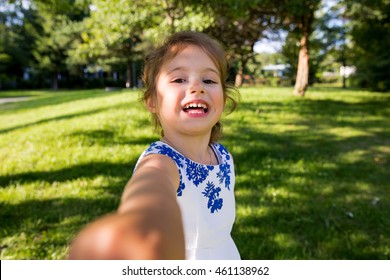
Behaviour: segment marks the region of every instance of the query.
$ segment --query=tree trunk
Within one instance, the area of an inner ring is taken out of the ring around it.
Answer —
[[[52,89],[56,91],[58,90],[58,74],[57,72],[53,72],[52,77]]]
[[[132,65],[132,74],[133,88],[136,88],[138,86],[138,82],[136,74],[136,64],[133,60]]]
[[[132,74],[131,63],[129,60],[126,65],[126,88],[130,88],[132,85]]]
[[[246,57],[245,56],[241,58],[241,65],[240,65],[237,73],[235,79],[235,86],[237,87],[241,87],[243,83],[243,73],[247,63],[248,63],[249,57],[250,56]]]
[[[236,75],[235,80],[235,85],[236,87],[240,87],[242,85],[243,79],[243,66],[240,66]]]
[[[309,60],[308,39],[308,34],[304,33],[301,38],[300,42],[300,46],[298,62],[298,66],[296,80],[294,89],[294,93],[295,95],[303,97],[308,86],[309,78]]]
[[[311,27],[314,17],[314,10],[311,10],[308,14],[302,17],[300,27],[302,34],[300,41],[300,48],[299,52],[297,73],[295,85],[294,90],[294,94],[301,97],[304,97],[309,81],[309,37],[311,33]]]

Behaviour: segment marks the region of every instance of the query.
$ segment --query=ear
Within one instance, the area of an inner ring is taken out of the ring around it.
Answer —
[[[157,108],[156,103],[158,102],[155,102],[155,98],[152,96],[150,96],[146,101],[146,106],[149,112],[153,113],[157,113]]]

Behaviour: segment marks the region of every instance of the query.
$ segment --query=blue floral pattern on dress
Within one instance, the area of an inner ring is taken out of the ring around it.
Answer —
[[[220,187],[216,187],[213,182],[208,182],[206,187],[202,194],[209,199],[208,200],[207,206],[209,210],[210,208],[211,213],[213,213],[221,209],[223,205],[223,199],[219,197],[221,189]]]
[[[185,159],[182,155],[176,152],[171,148],[168,146],[164,145],[160,145],[159,146],[157,142],[153,142],[146,151],[146,153],[150,153],[157,149],[158,153],[159,154],[166,155],[168,156],[175,161],[178,166],[178,167],[183,167],[182,161]],[[185,188],[185,184],[183,182],[182,178],[181,169],[179,168],[180,184],[177,190],[177,196],[182,196],[182,193]]]
[[[158,152],[158,154],[166,155],[168,156],[176,162],[179,167],[183,167],[182,161],[185,159],[182,155],[175,151],[173,149],[166,145],[159,145],[155,142],[149,147],[147,151],[150,152],[154,150],[155,148]]]
[[[186,175],[187,173],[187,178],[194,183],[197,188],[207,177],[209,173],[209,171],[205,166],[192,161],[187,159],[186,164],[187,162]]]
[[[219,177],[219,182],[222,184],[225,180],[225,189],[226,187],[229,191],[230,189],[230,174],[229,176],[230,172],[231,174],[230,165],[227,163],[220,165],[220,170],[217,174],[218,179]]]
[[[185,188],[185,184],[183,183],[181,171],[179,170],[180,179],[180,183],[179,186],[177,190],[177,196],[182,196],[182,193]]]
[[[200,190],[202,197],[206,198],[205,205],[209,209],[211,214],[214,214],[223,208],[223,199],[221,196],[223,193],[221,188],[231,191],[230,186],[231,182],[232,166],[229,164],[231,156],[224,146],[220,144],[212,144],[219,159],[220,163],[217,165],[206,165],[197,163],[187,158],[175,150],[167,144],[160,141],[152,143],[145,151],[144,156],[152,153],[166,155],[172,159],[178,167],[180,182],[177,192],[178,197],[183,196],[186,190],[186,187],[193,187]],[[210,172],[213,172],[213,176],[209,176]],[[218,169],[214,171],[215,168],[219,168]]]
[[[226,160],[230,160],[230,156],[229,153],[224,146],[220,145],[217,146],[218,150],[221,154],[222,155],[226,157]]]

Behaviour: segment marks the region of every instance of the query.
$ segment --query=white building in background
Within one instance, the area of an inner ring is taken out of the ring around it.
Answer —
[[[354,66],[341,66],[340,69],[340,76],[348,78],[349,76],[353,75],[356,71],[356,67]]]
[[[274,64],[270,65],[267,65],[263,67],[262,66],[262,71],[272,73],[272,76],[276,77],[280,77],[284,76],[284,72],[288,67],[290,65],[284,64]]]

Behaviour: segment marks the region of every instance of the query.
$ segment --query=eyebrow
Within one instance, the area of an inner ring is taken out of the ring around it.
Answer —
[[[169,70],[168,69],[167,74],[170,74],[175,71],[181,70],[185,70],[187,69],[181,66],[179,66],[172,69],[173,70]],[[213,68],[209,67],[208,67],[203,70],[205,70],[204,72],[210,71],[213,72],[219,76],[220,76],[220,75],[219,71]]]

